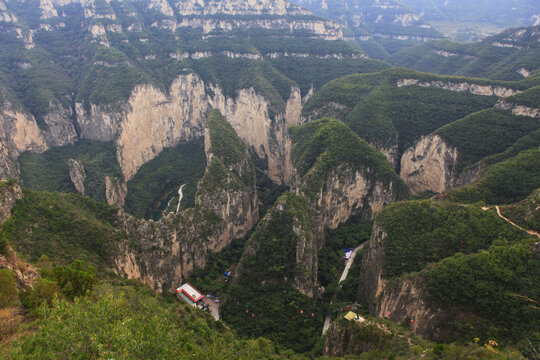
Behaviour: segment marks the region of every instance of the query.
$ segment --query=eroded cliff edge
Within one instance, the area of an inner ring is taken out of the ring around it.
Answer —
[[[118,273],[129,278],[137,278],[159,291],[167,291],[181,283],[195,268],[204,267],[209,253],[218,252],[228,245],[233,239],[242,237],[258,222],[258,203],[255,182],[255,172],[246,147],[225,118],[217,111],[212,111],[207,121],[208,127],[205,131],[205,144],[208,162],[205,175],[199,182],[194,207],[177,214],[170,214],[158,222],[147,220],[139,220],[125,214],[120,214],[120,226],[127,236],[119,246],[119,254],[115,261],[115,266]]]

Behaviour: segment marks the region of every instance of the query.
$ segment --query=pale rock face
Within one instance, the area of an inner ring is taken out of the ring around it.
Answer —
[[[121,208],[125,205],[125,199],[127,195],[127,191],[128,191],[126,183],[120,179],[115,178],[111,179],[108,175],[105,180],[106,180],[106,198],[108,205],[115,206]]]
[[[85,189],[84,182],[86,178],[86,175],[84,167],[81,161],[70,158],[68,161],[70,178],[76,189],[81,195],[85,195]]]
[[[0,179],[19,179],[19,167],[17,162],[17,158],[21,153],[26,151],[39,152],[45,151],[48,147],[46,141],[33,116],[21,112],[6,102],[0,112]]]
[[[310,14],[309,12],[284,0],[229,0],[225,1],[213,0],[188,0],[175,3],[178,13],[183,16],[194,15],[213,15],[217,14],[240,15],[259,15],[266,14],[270,15],[303,14]]]
[[[82,138],[91,140],[108,141],[114,140],[119,129],[119,125],[122,120],[122,114],[114,110],[109,106],[91,104],[90,113],[85,111],[82,103],[76,103],[75,107],[77,116],[77,122],[80,129],[81,135]]]
[[[148,7],[151,9],[157,10],[158,11],[165,15],[170,16],[174,16],[174,12],[172,8],[167,1],[168,0],[152,0],[148,2]]]
[[[511,111],[515,115],[520,116],[524,116],[534,118],[540,118],[540,109],[517,104],[507,101],[500,99],[495,105],[495,107],[501,109]]]
[[[409,185],[413,193],[419,193],[428,190],[439,193],[451,187],[452,181],[452,170],[458,159],[458,152],[456,148],[448,144],[438,135],[430,135],[423,138],[415,145],[406,150],[401,159],[401,171],[400,175],[405,182]]]
[[[43,121],[46,125],[46,130],[43,132],[48,145],[52,147],[55,146],[62,146],[74,143],[77,139],[77,134],[72,121],[71,118],[73,116],[71,108],[66,108],[59,104],[49,103],[49,112],[43,117]]]
[[[240,89],[234,99],[224,96],[220,88],[210,85],[212,96],[206,95],[206,86],[198,76],[191,74],[180,76],[172,85],[169,97],[149,85],[139,86],[134,90],[121,116],[111,115],[107,110],[92,106],[91,115],[81,117],[81,131],[84,138],[91,138],[112,139],[117,131],[117,159],[127,182],[142,165],[156,157],[164,149],[202,136],[207,113],[212,107],[220,110],[247,145],[256,152],[259,157],[268,161],[268,176],[277,183],[287,183],[290,179],[291,169],[287,130],[290,125],[299,123],[302,103],[299,89],[293,88],[284,114],[277,114],[274,123],[270,118],[268,112],[269,103],[252,89]],[[82,113],[82,107],[78,106],[76,111]]]
[[[58,13],[54,7],[52,0],[40,0],[40,7],[42,11],[41,19],[47,19],[55,17],[58,17]]]
[[[17,201],[23,198],[23,192],[18,184],[9,184],[4,180],[0,180],[0,225],[4,223],[8,219],[11,217],[11,210],[15,205]]]
[[[362,214],[364,218],[371,219],[374,213],[382,209],[387,204],[397,200],[392,190],[392,184],[384,186],[383,184],[378,182],[374,183],[367,179],[365,175],[358,171],[353,171],[349,166],[341,166],[327,176],[317,196],[317,205],[321,212],[323,220],[325,226],[331,229],[337,228],[340,224],[345,222],[354,214]],[[297,191],[298,195],[302,192]]]
[[[117,158],[126,181],[130,180],[141,166],[154,158],[166,147],[173,147],[182,141],[186,142],[190,140],[201,136],[203,129],[202,124],[208,109],[204,85],[198,77],[192,74],[181,76],[173,82],[169,97],[150,85],[137,86],[132,93],[128,103],[129,111],[124,114],[120,124],[117,145]]]
[[[15,22],[17,21],[17,17],[13,14],[8,11],[4,1],[2,0],[0,0],[0,21],[11,22]]]
[[[480,85],[472,83],[460,82],[462,83],[437,81],[423,82],[417,79],[401,79],[397,81],[397,87],[411,86],[416,85],[422,87],[431,87],[443,89],[458,92],[469,92],[476,95],[486,96],[509,97],[521,92],[520,91],[513,89],[500,86],[484,85]]]
[[[394,21],[393,19],[393,23],[399,23],[402,25],[401,26],[405,27],[413,25],[420,20],[420,17],[416,14],[412,13],[408,13],[406,14],[402,14],[396,15]]]
[[[384,252],[383,243],[387,236],[383,227],[376,223],[373,227],[372,236],[369,243],[369,249],[362,262],[362,267],[359,294],[368,304],[371,315],[380,318],[386,318],[399,323],[412,320],[411,329],[415,334],[431,339],[437,339],[442,338],[444,333],[450,330],[444,327],[450,316],[441,310],[429,308],[422,295],[420,280],[399,279],[390,283],[383,277],[383,264]]]
[[[524,68],[521,68],[516,71],[525,78],[527,78],[531,75],[531,71]]]

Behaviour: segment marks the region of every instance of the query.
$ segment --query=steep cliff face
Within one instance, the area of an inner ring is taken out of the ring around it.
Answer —
[[[156,157],[164,148],[169,147],[198,138],[202,137],[205,118],[211,108],[216,108],[224,114],[238,134],[259,157],[268,161],[268,176],[277,183],[288,182],[290,178],[290,158],[287,133],[288,126],[299,123],[302,100],[298,88],[293,88],[284,113],[276,115],[275,119],[270,118],[268,101],[252,89],[241,89],[234,99],[224,95],[221,89],[215,86],[207,86],[197,75],[189,74],[178,77],[173,83],[168,96],[151,86],[140,86],[135,89],[122,115],[105,115],[94,107],[95,113],[101,116],[97,119],[90,115],[98,128],[108,128],[117,121],[108,121],[120,116],[117,144],[117,158],[126,180],[131,179],[140,166]],[[100,125],[100,118],[107,121]]]
[[[384,205],[396,201],[396,194],[393,190],[393,184],[386,185],[381,182],[368,179],[362,172],[355,170],[349,166],[340,166],[329,173],[321,186],[316,199],[316,203],[321,212],[324,225],[331,229],[337,228],[340,224],[345,222],[354,214],[362,214],[366,219],[370,219],[374,213],[382,209]]]
[[[258,221],[258,203],[255,185],[254,169],[245,146],[229,124],[217,111],[213,111],[210,115],[206,132],[206,144],[208,163],[206,173],[199,183],[195,203],[195,207],[177,214],[170,214],[158,222],[147,220],[139,220],[121,213],[121,227],[130,239],[120,243],[119,255],[115,260],[116,269],[119,274],[132,278],[139,278],[158,291],[168,290],[179,284],[196,268],[204,267],[209,254],[223,249],[234,239],[244,236]],[[236,148],[230,149],[232,143]]]
[[[382,227],[375,223],[369,245],[369,250],[362,262],[362,272],[360,292],[360,297],[367,301],[371,315],[380,318],[387,318],[398,323],[409,322],[414,333],[432,339],[440,339],[447,335],[448,329],[443,328],[444,322],[449,318],[449,314],[439,309],[432,309],[428,307],[422,295],[421,279],[415,278],[401,278],[394,280],[383,279],[383,265],[384,251],[383,242],[388,235]]]
[[[354,215],[360,215],[367,219],[371,219],[372,215],[388,203],[407,197],[408,191],[399,177],[395,174],[385,158],[356,135],[344,124],[335,120],[323,119],[290,129],[293,148],[291,154],[294,166],[291,184],[291,192],[280,198],[257,228],[256,232],[250,239],[242,258],[238,278],[239,283],[250,287],[272,283],[268,278],[276,278],[276,270],[260,269],[268,272],[267,276],[251,274],[249,269],[256,264],[263,264],[273,251],[278,251],[280,255],[296,261],[284,264],[282,277],[275,281],[283,281],[300,293],[312,297],[320,291],[317,281],[318,253],[324,244],[324,228],[334,229]],[[281,233],[279,241],[272,240],[277,230]],[[275,250],[276,243],[283,244]],[[292,276],[287,271],[292,271],[296,275]]]
[[[458,152],[457,148],[448,144],[438,135],[430,135],[423,138],[415,145],[406,150],[401,159],[401,170],[400,174],[402,178],[410,187],[414,193],[420,193],[427,190],[440,193],[452,186],[453,178],[453,168],[458,159]]]
[[[78,192],[83,195],[85,194],[85,189],[84,182],[86,178],[86,173],[83,165],[81,161],[69,158],[68,162],[70,179]]]
[[[19,166],[17,162],[17,158],[19,154],[25,151],[42,152],[46,150],[48,146],[44,136],[33,117],[19,110],[6,100],[0,110],[0,179],[19,179]]]
[[[514,115],[521,116],[525,116],[533,118],[540,118],[540,109],[529,106],[523,105],[518,104],[500,99],[495,106],[495,107],[500,109],[507,110],[511,111]]]
[[[422,81],[418,79],[400,79],[397,83],[398,87],[410,86],[431,87],[460,92],[469,92],[475,95],[488,96],[494,96],[504,98],[512,96],[520,92],[519,90],[496,85],[484,85],[466,82],[455,82],[433,81]]]
[[[21,188],[17,183],[0,180],[0,224],[4,223],[11,215],[11,210],[15,205],[17,201],[23,198],[23,194]]]
[[[112,206],[120,207],[121,208],[124,206],[127,193],[127,186],[125,182],[120,179],[116,178],[110,178],[108,175],[105,180],[106,188],[105,190],[107,203]]]

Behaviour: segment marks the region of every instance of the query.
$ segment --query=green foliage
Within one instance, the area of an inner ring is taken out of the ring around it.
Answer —
[[[493,245],[489,250],[467,255],[461,253],[446,259],[433,267],[428,269],[425,276],[425,286],[428,301],[435,306],[447,308],[454,307],[465,313],[473,314],[481,319],[471,319],[477,324],[472,328],[464,325],[459,335],[478,337],[485,341],[490,338],[503,339],[507,342],[511,339],[517,341],[540,332],[540,317],[537,300],[540,295],[540,260],[531,248],[534,241],[529,241],[518,244]]]
[[[292,157],[293,163],[300,177],[307,175],[308,191],[319,191],[319,183],[333,170],[343,167],[348,166],[355,170],[362,172],[368,178],[378,180],[385,184],[393,183],[398,198],[406,198],[409,194],[408,188],[394,171],[391,165],[384,156],[356,135],[344,123],[326,118],[311,122],[301,127],[293,126],[289,130],[293,144]]]
[[[13,209],[13,215],[1,227],[0,237],[4,237],[20,253],[25,254],[31,262],[39,259],[43,254],[47,255],[50,259],[61,264],[67,264],[79,259],[85,260],[103,272],[107,269],[115,255],[114,244],[124,236],[116,227],[116,217],[117,209],[94,201],[89,198],[74,194],[49,193],[25,190],[23,199],[19,201]]]
[[[61,298],[62,294],[61,290],[56,280],[48,278],[38,278],[34,287],[26,290],[20,294],[21,300],[22,305],[29,310],[35,314],[41,306],[41,305],[45,304],[51,307],[55,298]]]
[[[94,267],[85,263],[84,261],[76,260],[75,262],[64,268],[60,266],[56,266],[53,271],[53,275],[61,289],[63,293],[67,298],[74,299],[74,298],[86,295],[93,287],[97,283],[97,279]]]
[[[286,192],[267,214],[248,241],[240,263],[241,282],[233,284],[228,292],[228,298],[221,310],[225,321],[242,335],[251,337],[264,336],[284,346],[299,352],[305,352],[311,349],[319,337],[323,315],[322,311],[317,311],[313,300],[295,290],[293,286],[294,279],[303,275],[296,261],[296,248],[300,237],[292,229],[300,227],[307,237],[314,237],[313,231],[315,226],[313,214],[304,198]],[[317,315],[311,317],[312,312]]]
[[[264,339],[250,340],[240,340],[224,326],[197,310],[174,303],[170,303],[139,286],[117,285],[102,284],[98,286],[91,296],[76,298],[73,304],[61,299],[54,300],[52,307],[40,307],[35,332],[23,335],[11,348],[7,355],[8,359],[56,359],[60,357],[75,358],[156,359],[206,359],[210,358],[231,359],[297,359],[302,358],[290,352],[279,353],[273,344]]]
[[[521,202],[501,207],[501,211],[503,215],[524,228],[536,231],[540,233],[540,189],[537,189],[529,196]]]
[[[540,183],[540,150],[532,149],[520,153],[516,156],[507,160],[491,166],[484,171],[478,181],[470,185],[454,190],[449,193],[449,198],[456,201],[467,202],[474,202],[483,201],[490,204],[506,204],[519,201],[527,197],[531,192],[537,188]]]
[[[486,109],[479,112],[468,115],[464,118],[453,122],[435,131],[449,143],[457,147],[459,152],[458,162],[460,168],[473,164],[478,161],[487,156],[503,152],[512,145],[519,139],[531,132],[539,128],[538,121],[531,118],[514,116],[510,112],[494,109]]]
[[[518,230],[509,225],[501,219],[493,212],[484,210],[475,206],[465,206],[449,203],[433,203],[429,201],[411,201],[390,205],[377,215],[376,222],[382,224],[387,235],[383,243],[385,256],[383,262],[384,274],[386,278],[396,277],[403,274],[420,271],[431,262],[437,262],[458,252],[468,254],[473,253],[481,249],[486,249],[495,241],[502,239],[513,242],[523,239],[524,235]]]
[[[7,269],[0,269],[0,309],[8,307],[13,307],[18,305],[18,296],[16,282],[15,278],[11,270]]]
[[[85,193],[97,201],[106,202],[105,189],[105,180],[106,176],[113,178],[122,176],[120,168],[116,159],[116,150],[113,142],[101,142],[81,141],[73,145],[69,145],[53,148],[41,154],[26,152],[20,155],[18,159],[21,169],[21,176],[26,187],[36,190],[47,191],[76,192],[75,188],[70,178],[68,160],[71,158],[82,161],[87,176],[84,182],[85,188]]]
[[[376,74],[352,75],[332,81],[326,85],[307,102],[303,109],[303,115],[309,117],[318,117],[325,116],[336,117],[348,124],[353,131],[370,143],[385,148],[398,145],[398,155],[422,136],[430,133],[445,125],[476,111],[493,106],[497,100],[493,97],[479,96],[464,92],[454,92],[441,89],[412,86],[396,87],[397,81],[401,79],[417,79],[422,81],[471,82],[482,84],[490,84],[487,80],[444,77],[420,73],[404,69],[389,69]]]
[[[540,60],[538,56],[538,40],[531,35],[536,33],[535,27],[510,29],[500,34],[489,37],[480,42],[464,44],[444,40],[422,44],[404,49],[386,58],[387,61],[396,66],[402,66],[422,71],[441,74],[480,77],[503,80],[516,81],[525,79],[519,70],[524,69],[532,71],[540,68]],[[509,44],[508,38],[512,38],[509,43],[516,48],[503,48],[491,45],[496,42]],[[525,33],[518,37],[509,35],[525,29]],[[534,85],[538,85],[537,79],[533,81]],[[522,98],[529,98],[527,93]],[[444,52],[451,56],[443,56]]]
[[[204,175],[206,160],[203,141],[197,141],[171,148],[164,149],[157,157],[142,166],[127,184],[128,190],[125,207],[126,211],[138,217],[149,217],[153,214],[161,215],[161,211],[168,211],[169,202],[176,196],[179,188],[183,184],[187,184],[183,189],[183,197],[180,209],[184,209],[195,205],[195,195],[198,180]],[[172,210],[176,211],[177,200],[175,202]]]
[[[540,108],[540,86],[535,86],[513,96],[508,99],[510,102],[535,108]],[[540,69],[540,60],[538,66]]]
[[[86,112],[90,112],[90,104],[105,105],[115,104],[128,99],[136,85],[146,83],[151,83],[151,78],[139,69],[135,67],[125,64],[121,64],[114,66],[93,65],[89,70],[81,83],[77,97],[77,101],[84,103]]]
[[[338,281],[344,264],[344,249],[349,248],[353,248],[369,240],[371,235],[372,223],[358,218],[353,218],[333,230],[327,228],[325,236],[325,243],[323,247],[319,252],[319,259],[318,280],[322,286],[327,287],[330,283]]]
[[[286,101],[289,97],[291,88],[295,83],[277,71],[267,61],[257,61],[246,59],[233,59],[223,56],[215,56],[213,57],[193,61],[192,66],[196,73],[200,75],[205,82],[215,84],[221,88],[225,95],[232,98],[236,98],[238,90],[253,88],[257,93],[262,95],[270,104],[269,108],[271,117],[285,111]]]
[[[213,110],[210,114],[207,120],[207,125],[209,129],[210,133],[211,148],[214,155],[218,157],[222,161],[225,166],[231,166],[245,161],[246,155],[246,149],[245,145],[236,133],[225,117],[220,114],[218,110]]]

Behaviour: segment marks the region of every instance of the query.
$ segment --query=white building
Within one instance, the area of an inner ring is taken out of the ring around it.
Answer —
[[[204,298],[204,295],[203,295],[189,283],[186,283],[177,289],[176,288],[177,297],[183,300],[187,303],[192,306],[196,306],[198,302]]]

